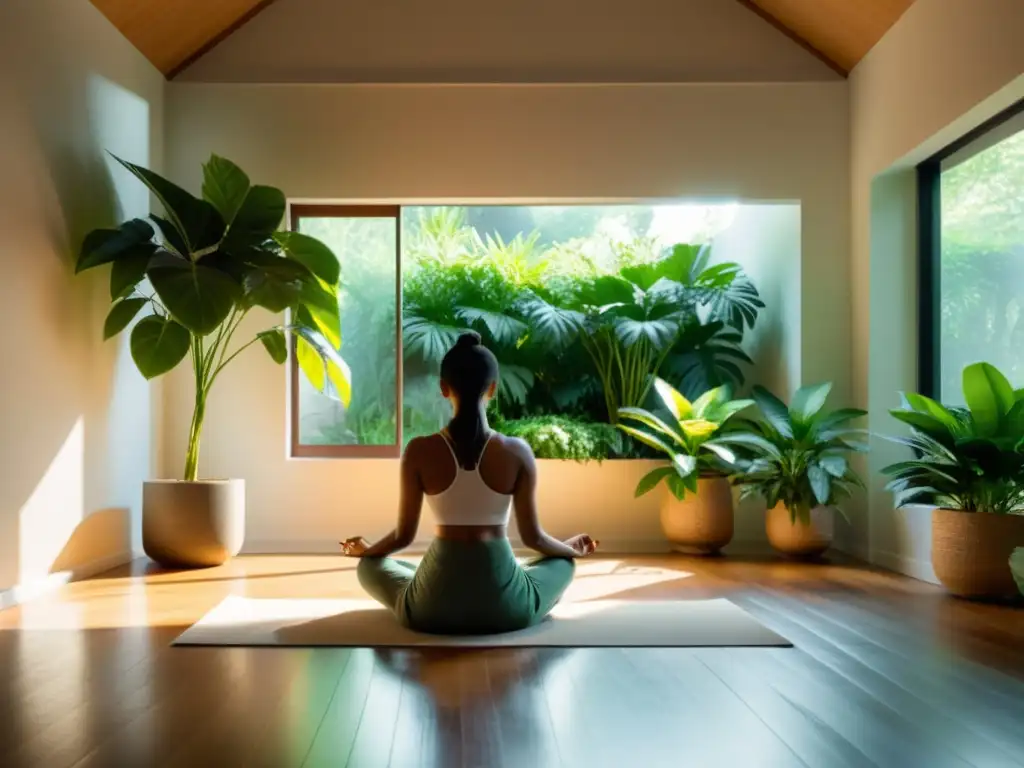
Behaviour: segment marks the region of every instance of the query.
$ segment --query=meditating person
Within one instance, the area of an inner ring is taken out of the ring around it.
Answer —
[[[371,596],[391,610],[403,625],[422,632],[441,634],[491,634],[523,629],[540,621],[553,609],[574,576],[574,559],[594,553],[598,544],[584,533],[561,542],[544,532],[538,520],[535,496],[537,470],[533,454],[526,442],[500,435],[489,428],[486,413],[487,403],[496,394],[498,362],[474,332],[462,335],[443,359],[440,375],[442,395],[451,402],[455,414],[445,429],[436,434],[410,441],[402,458],[398,527],[372,546],[360,536],[341,542],[343,554],[361,558],[357,571],[360,583]],[[417,532],[424,496],[434,513],[437,533],[419,567],[387,556],[411,544]],[[514,509],[522,542],[543,556],[520,566],[507,537],[510,504]]]

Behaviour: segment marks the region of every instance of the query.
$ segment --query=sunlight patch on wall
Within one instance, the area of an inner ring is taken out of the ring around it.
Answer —
[[[84,421],[80,416],[29,498],[20,510],[19,552],[20,556],[19,582],[23,583],[47,577],[51,566],[82,519],[84,511]]]

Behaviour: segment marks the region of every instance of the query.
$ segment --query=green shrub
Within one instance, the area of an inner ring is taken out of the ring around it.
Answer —
[[[495,426],[504,434],[522,439],[529,444],[538,459],[566,459],[582,462],[619,457],[623,451],[623,440],[615,428],[608,424],[589,422],[556,415],[547,415],[517,420],[499,422]]]

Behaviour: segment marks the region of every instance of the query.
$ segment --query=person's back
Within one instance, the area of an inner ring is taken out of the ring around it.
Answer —
[[[343,542],[343,553],[362,558],[358,571],[361,583],[372,596],[393,610],[402,623],[424,631],[457,634],[493,633],[523,628],[545,617],[573,578],[573,558],[592,553],[597,545],[585,534],[561,543],[545,533],[539,525],[535,503],[536,465],[531,449],[523,441],[491,432],[486,421],[486,403],[496,393],[497,363],[475,334],[466,334],[445,357],[441,372],[441,393],[452,402],[455,414],[445,431],[410,441],[403,455],[399,525],[393,533],[370,547],[360,537]],[[436,537],[419,567],[385,557],[411,543],[418,527],[424,496],[435,518]],[[510,507],[514,508],[522,542],[546,557],[521,567],[515,560],[507,535]]]

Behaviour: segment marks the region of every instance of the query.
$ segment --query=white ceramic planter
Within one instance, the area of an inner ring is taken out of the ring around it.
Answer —
[[[219,565],[238,554],[242,548],[245,532],[245,481],[238,479],[187,482],[181,481],[149,481],[144,484],[143,501],[143,548],[149,557],[164,567],[181,568],[209,567]]]

